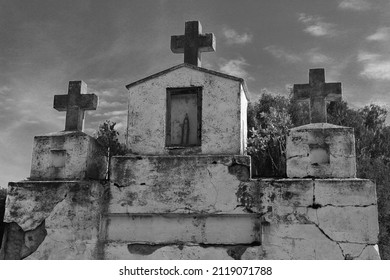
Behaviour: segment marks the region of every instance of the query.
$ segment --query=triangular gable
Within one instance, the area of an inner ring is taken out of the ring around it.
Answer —
[[[194,70],[206,73],[220,77],[236,81],[240,83],[244,89],[245,95],[248,101],[250,100],[250,96],[245,82],[244,79],[226,74],[211,70],[205,68],[197,67],[197,66],[185,63],[181,63],[183,64],[180,64],[162,71],[144,78],[129,84],[125,86],[128,90],[132,87],[143,83],[149,80],[154,79],[158,77],[183,67],[190,68]]]

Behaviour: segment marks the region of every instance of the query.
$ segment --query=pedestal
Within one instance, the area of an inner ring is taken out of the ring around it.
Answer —
[[[72,180],[95,179],[105,179],[105,175],[107,171],[107,161],[103,147],[100,146],[94,138],[82,132],[74,131],[64,131],[41,136],[34,137],[34,141],[32,161],[30,180]]]
[[[287,137],[287,177],[292,178],[303,178],[307,177],[324,178],[352,178],[356,177],[356,166],[355,143],[353,128],[338,126],[326,123],[314,123],[291,129]]]

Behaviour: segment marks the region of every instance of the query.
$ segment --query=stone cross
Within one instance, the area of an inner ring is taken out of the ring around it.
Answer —
[[[293,87],[293,94],[295,99],[299,101],[310,101],[310,123],[327,123],[326,101],[332,101],[341,100],[341,83],[325,83],[325,72],[323,68],[319,69],[310,69],[309,74],[309,84],[295,84]]]
[[[65,131],[83,131],[84,117],[84,110],[96,110],[98,102],[98,97],[94,94],[86,94],[87,90],[87,85],[82,81],[69,81],[68,95],[54,95],[54,103],[53,108],[59,111],[66,111],[66,116]]]
[[[173,53],[184,53],[184,62],[190,64],[200,67],[201,65],[201,52],[208,52],[215,51],[216,45],[215,37],[213,33],[202,34],[202,27],[199,21],[186,21],[185,24],[185,35],[177,35],[171,36],[171,49]]]

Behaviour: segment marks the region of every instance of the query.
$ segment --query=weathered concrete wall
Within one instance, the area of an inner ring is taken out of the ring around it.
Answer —
[[[107,161],[103,149],[94,138],[82,132],[74,131],[64,131],[41,136],[34,137],[34,141],[30,180],[56,180],[61,179],[66,180],[105,179],[107,165]]]
[[[291,129],[287,137],[287,177],[292,178],[303,178],[307,177],[326,178],[356,178],[356,166],[355,143],[353,128],[343,127],[325,123],[314,123]]]
[[[116,157],[112,158],[111,177],[111,199],[109,203],[109,213],[231,213],[242,212],[237,206],[235,193],[240,183],[249,180],[249,172],[250,156],[202,156],[148,156]]]
[[[28,181],[9,184],[4,221],[7,226],[0,255],[1,259],[94,259],[99,258],[99,239],[100,217],[104,210],[104,186],[96,181],[51,181],[39,182]]]
[[[245,106],[242,95],[245,95],[241,88],[240,82],[200,71],[186,67],[182,67],[129,88],[129,147],[135,153],[151,155],[156,154],[169,154],[169,149],[165,148],[166,128],[166,89],[178,87],[202,87],[202,112],[201,135],[201,147],[195,153],[206,154],[241,154],[245,149],[245,142],[246,117],[240,112]]]
[[[205,157],[179,160],[156,157],[122,157],[114,159],[114,163],[124,167],[116,174],[112,183],[107,189],[97,182],[78,181],[74,182],[22,182],[10,184],[5,219],[7,227],[0,257],[8,259],[26,258],[31,259],[250,259],[379,259],[377,250],[378,220],[375,186],[371,181],[356,179],[275,179],[248,180],[248,161],[243,157],[233,164],[233,157]],[[153,168],[166,161],[165,169],[157,170]],[[172,177],[165,183],[164,174]],[[196,179],[188,183],[185,178]],[[181,176],[182,172],[186,172],[188,176]]]
[[[246,157],[238,157],[234,161],[244,163],[235,167],[233,157],[213,156],[189,156],[173,157],[141,156],[139,157],[116,157],[113,161],[113,181],[110,187],[110,200],[104,226],[106,241],[104,248],[104,258],[109,259],[378,259],[379,255],[377,251],[378,221],[375,186],[371,181],[356,179],[273,179],[249,180]]]
[[[377,250],[378,234],[379,230],[375,188],[375,184],[368,180],[352,179],[283,179],[279,180],[265,179],[264,180],[252,181],[246,185],[245,195],[253,202],[247,205],[254,212],[260,212],[262,216],[262,247],[264,259],[379,259],[379,254]],[[255,197],[262,197],[257,201]]]
[[[253,255],[258,256],[261,238],[260,229],[260,216],[255,213],[248,212],[236,196],[241,184],[248,181],[250,176],[250,158],[246,156],[235,156],[200,155],[196,156],[149,156],[117,157],[113,158],[111,192],[106,218],[105,229],[106,242],[104,252],[106,259],[220,259],[249,258]]]

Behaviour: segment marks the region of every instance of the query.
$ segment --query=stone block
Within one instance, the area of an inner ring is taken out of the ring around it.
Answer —
[[[342,260],[344,257],[341,249],[337,243],[331,240],[314,224],[294,224],[290,225],[282,224],[272,224],[263,228],[262,235],[262,245],[263,249],[266,253],[264,257],[265,259],[274,260],[310,260],[314,259],[327,260]]]
[[[110,190],[112,199],[109,204],[109,213],[216,213],[243,213],[243,207],[237,207],[240,203],[238,199],[238,191],[242,183],[249,181],[250,173],[250,156],[213,156],[200,155],[198,156],[135,156],[113,157],[111,171],[111,185]]]
[[[347,179],[262,179],[250,181],[255,185],[250,187],[259,191],[251,193],[257,196],[257,203],[261,205],[256,213],[262,216],[262,247],[265,253],[264,259],[378,259],[380,255],[373,249],[378,241],[379,228],[378,223],[378,212],[376,202],[375,184],[368,180],[347,178]]]
[[[356,178],[356,166],[355,143],[353,128],[343,127],[325,123],[313,123],[291,129],[287,137],[287,177],[292,178],[303,178],[307,177],[324,178]]]
[[[178,214],[146,214],[144,215],[110,215],[107,219],[108,224],[107,233],[107,241],[147,244],[185,244],[189,243],[200,244],[243,244],[260,243],[261,239],[260,228],[260,217],[254,214],[250,215],[200,215]]]
[[[107,162],[103,148],[97,142],[94,138],[82,132],[72,131],[64,131],[62,132],[54,133],[47,135],[34,137],[34,141],[30,179],[33,180],[72,180],[95,179],[104,179],[107,172]]]
[[[370,205],[372,206],[360,207],[352,206],[338,207],[328,206],[317,209],[317,224],[331,239],[340,242],[348,242],[366,244],[376,244],[378,241],[379,228],[378,221],[378,213],[376,205]]]
[[[312,179],[258,179],[257,183],[263,194],[262,199],[262,204],[267,205],[271,205],[271,204],[280,206],[301,207],[306,207],[312,205],[313,201],[313,190],[314,184]]]
[[[314,181],[314,190],[315,200],[316,204],[323,206],[327,205],[340,206],[353,206],[362,207],[377,204],[376,195],[376,189],[375,185],[372,181],[363,179],[318,179]]]

